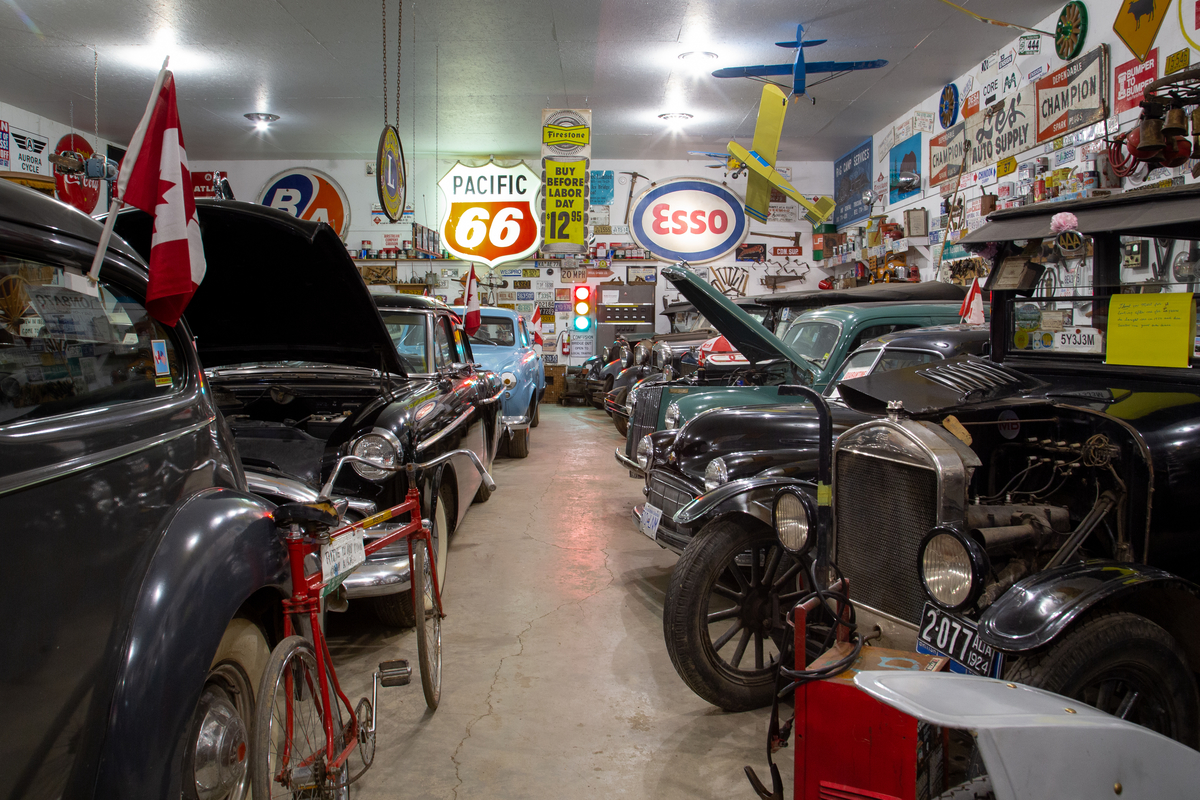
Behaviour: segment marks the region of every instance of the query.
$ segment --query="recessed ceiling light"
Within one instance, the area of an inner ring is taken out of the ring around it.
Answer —
[[[263,112],[253,112],[244,114],[244,117],[254,122],[256,130],[263,131],[267,130],[269,124],[280,119],[279,115]]]
[[[682,112],[669,112],[667,113],[663,113],[658,115],[659,118],[666,121],[685,121],[693,118],[693,114]]]
[[[694,60],[699,61],[714,60],[718,58],[717,54],[709,51],[688,51],[678,55],[678,58],[682,60]]]

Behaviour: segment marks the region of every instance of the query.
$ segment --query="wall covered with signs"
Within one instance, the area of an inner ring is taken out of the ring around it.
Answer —
[[[1142,89],[1151,81],[1200,63],[1200,5],[1194,0],[1154,4],[1160,18],[1136,20],[1134,0],[1086,0],[1089,27],[1072,58],[1059,58],[1053,37],[1019,34],[1005,48],[982,54],[977,66],[873,134],[874,160],[872,186],[890,199],[875,206],[874,214],[886,213],[892,221],[902,222],[905,210],[927,209],[933,229],[931,255],[936,259],[941,247],[937,227],[943,197],[957,191],[968,202],[985,194],[1005,195],[1014,190],[1022,165],[1045,164],[1047,169],[1087,169],[1088,158],[1102,151],[1104,134],[1130,130],[1137,122]],[[922,131],[921,189],[904,198],[893,190],[894,151]],[[1169,181],[1193,183],[1188,165],[1173,169],[1160,169],[1130,183]],[[1055,32],[1061,14],[1058,10],[1030,27]],[[931,42],[934,47],[970,48],[970,42]],[[984,223],[983,215],[967,214],[968,229]],[[936,277],[929,261],[924,263],[922,279]]]

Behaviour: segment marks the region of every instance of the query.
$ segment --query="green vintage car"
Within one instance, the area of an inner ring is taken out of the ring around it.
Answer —
[[[701,372],[676,381],[643,383],[630,391],[626,403],[629,419],[625,446],[615,452],[616,460],[630,470],[631,476],[642,477],[637,450],[643,438],[654,431],[677,428],[700,412],[713,408],[803,402],[800,398],[779,398],[779,384],[798,382],[822,391],[849,353],[866,341],[894,331],[958,322],[964,288],[942,283],[915,284],[907,292],[917,300],[881,302],[859,302],[814,309],[800,314],[777,338],[753,320],[737,313],[726,299],[684,267],[667,267],[662,272],[724,334],[749,363],[733,377],[726,371],[718,381],[710,380]]]

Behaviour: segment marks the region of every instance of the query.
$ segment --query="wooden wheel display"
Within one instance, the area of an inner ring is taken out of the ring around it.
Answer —
[[[1063,8],[1058,19],[1055,35],[1055,49],[1058,56],[1064,60],[1069,60],[1078,56],[1082,50],[1088,28],[1088,18],[1086,8],[1080,0],[1071,0]]]
[[[18,275],[8,275],[0,278],[0,321],[12,334],[20,334],[21,320],[29,306],[28,294],[25,289],[25,280]]]

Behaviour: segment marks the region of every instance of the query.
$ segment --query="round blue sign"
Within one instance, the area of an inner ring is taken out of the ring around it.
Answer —
[[[650,187],[636,199],[630,214],[630,233],[635,242],[661,260],[700,263],[717,259],[733,251],[748,235],[748,225],[741,198],[723,184],[700,178],[673,178]]]

